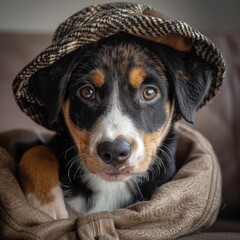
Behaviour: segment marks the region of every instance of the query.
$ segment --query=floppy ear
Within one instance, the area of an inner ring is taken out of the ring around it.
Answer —
[[[174,50],[164,46],[163,52],[161,54],[167,69],[167,73],[170,83],[175,94],[175,104],[178,112],[187,122],[193,123],[195,114],[198,109],[201,105],[209,91],[212,82],[213,72],[211,65],[201,59],[192,52],[185,52],[185,53]]]
[[[42,101],[45,106],[47,112],[48,118],[48,122],[51,124],[55,122],[59,114],[63,101],[64,101],[67,84],[72,71],[73,66],[75,61],[75,57],[73,53],[71,53],[57,61],[52,65],[37,72],[30,78],[30,87],[32,92]]]

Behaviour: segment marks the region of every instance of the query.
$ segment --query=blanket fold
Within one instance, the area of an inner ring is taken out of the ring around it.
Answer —
[[[187,126],[180,124],[176,124],[176,130],[179,141],[177,152],[177,160],[181,165],[173,180],[163,185],[155,192],[150,201],[139,202],[130,206],[125,209],[121,209],[111,212],[102,212],[93,214],[86,216],[73,216],[69,219],[59,220],[54,220],[46,214],[30,206],[27,202],[18,183],[16,171],[17,167],[17,161],[4,148],[0,148],[0,236],[4,239],[73,239],[82,239],[87,240],[100,238],[103,239],[126,239],[130,240],[165,239],[172,239],[195,232],[208,227],[215,221],[221,202],[221,175],[219,165],[213,149],[205,138],[199,133]]]

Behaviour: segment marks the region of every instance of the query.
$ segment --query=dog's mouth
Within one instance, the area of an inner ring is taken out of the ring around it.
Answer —
[[[133,173],[133,167],[122,165],[124,166],[116,166],[116,167],[111,169],[107,169],[104,171],[99,173],[100,177],[107,181],[125,181],[132,177],[132,176],[136,174]]]
[[[100,176],[101,177],[105,180],[108,181],[125,181],[129,179],[130,177],[131,179],[131,175],[129,174],[122,173],[118,172],[112,172],[108,173],[101,173]]]

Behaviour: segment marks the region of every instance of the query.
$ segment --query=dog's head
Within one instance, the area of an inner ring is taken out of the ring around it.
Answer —
[[[189,122],[193,121],[194,115],[208,91],[211,81],[211,72],[209,66],[191,52],[183,53],[166,46],[123,34],[119,34],[77,51],[59,60],[53,65],[36,73],[38,80],[31,83],[32,89],[45,105],[48,112],[49,122],[53,122],[57,119],[60,112],[64,115],[65,122],[78,150],[82,162],[87,170],[98,175],[107,180],[124,180],[132,176],[146,172],[154,160],[160,146],[172,125],[173,114],[178,113]]]

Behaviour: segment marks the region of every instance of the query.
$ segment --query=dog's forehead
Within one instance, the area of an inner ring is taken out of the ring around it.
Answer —
[[[138,88],[144,80],[147,75],[149,69],[154,69],[159,72],[164,71],[164,66],[160,59],[146,46],[134,43],[135,42],[126,43],[122,42],[115,45],[106,45],[100,46],[93,56],[94,68],[91,72],[91,79],[96,86],[101,86],[108,81],[117,80],[121,79],[131,84],[133,88]]]
[[[106,45],[100,46],[99,53],[98,57],[100,57],[102,61],[102,63],[106,65],[106,66],[117,65],[119,68],[124,69],[128,68],[130,62],[131,64],[132,65],[143,64],[147,57],[147,53],[149,52],[148,48],[146,46],[142,46],[136,43],[132,42],[128,43],[120,42],[120,43],[113,45]]]

